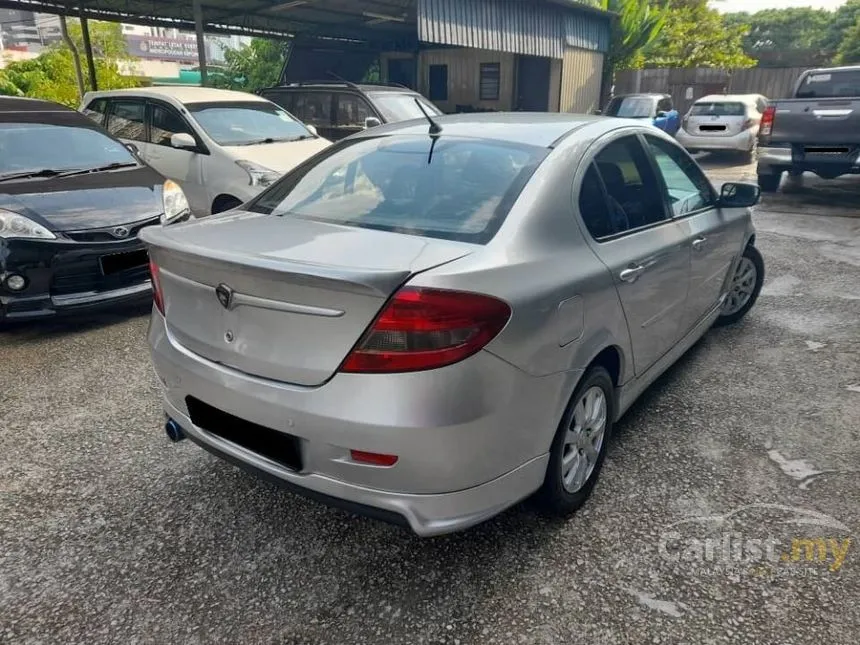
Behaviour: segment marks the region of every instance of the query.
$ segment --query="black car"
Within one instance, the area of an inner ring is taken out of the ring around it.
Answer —
[[[336,141],[373,126],[424,117],[416,102],[416,98],[431,116],[442,115],[441,111],[431,102],[415,91],[400,85],[356,84],[343,81],[310,81],[263,89],[258,94],[282,107],[306,124],[314,126],[319,135],[331,141]]]
[[[132,150],[97,126],[91,119],[71,109],[50,102],[33,99],[0,97],[0,322],[45,317],[152,298],[147,253],[137,234],[143,227],[189,218],[189,209],[182,190],[139,160]]]

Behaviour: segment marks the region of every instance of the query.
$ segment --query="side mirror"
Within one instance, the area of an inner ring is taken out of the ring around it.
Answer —
[[[305,126],[308,130],[310,132],[315,136],[319,136],[317,128],[313,125],[311,124],[305,124]]]
[[[136,155],[140,155],[140,151],[138,147],[133,143],[127,142],[129,143],[124,143],[125,148],[129,150],[132,154]]]
[[[171,136],[170,143],[173,148],[182,149],[195,149],[198,147],[194,137],[187,133],[176,133]]]
[[[761,194],[761,190],[758,185],[749,183],[741,183],[729,182],[722,185],[719,203],[720,207],[735,208],[742,208],[755,206],[759,202]]]
[[[381,121],[375,117],[366,117],[364,124],[365,129],[368,129],[382,125]]]

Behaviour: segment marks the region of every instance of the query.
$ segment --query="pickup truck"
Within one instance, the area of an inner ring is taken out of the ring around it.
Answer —
[[[803,73],[796,83],[792,98],[770,102],[762,117],[759,131],[758,182],[762,192],[777,192],[784,171],[796,177],[805,172],[812,172],[827,180],[848,174],[860,174],[860,66],[810,70]]]

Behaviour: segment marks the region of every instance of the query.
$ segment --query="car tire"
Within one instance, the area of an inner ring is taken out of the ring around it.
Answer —
[[[212,215],[230,210],[239,206],[243,203],[240,200],[232,196],[226,195],[222,195],[215,199],[212,206]]]
[[[594,366],[586,372],[572,396],[553,441],[544,482],[534,499],[544,512],[557,517],[566,517],[578,510],[590,496],[598,478],[606,454],[608,441],[611,434],[616,406],[614,384],[608,371],[601,366]],[[588,417],[590,401],[603,401],[594,418]],[[587,453],[571,442],[579,435],[583,445],[590,444],[592,450]],[[602,426],[598,440],[598,429],[602,415]],[[575,427],[580,427],[580,432],[576,432]],[[577,472],[571,477],[572,470]]]
[[[775,193],[778,191],[781,181],[782,173],[776,174],[758,174],[758,183],[760,188],[763,193]]]
[[[765,275],[765,269],[763,257],[755,246],[749,243],[744,250],[730,282],[729,291],[720,314],[715,322],[716,327],[734,324],[743,318],[756,302],[763,284]],[[749,270],[754,270],[754,275],[744,278]],[[733,300],[742,293],[743,301]]]

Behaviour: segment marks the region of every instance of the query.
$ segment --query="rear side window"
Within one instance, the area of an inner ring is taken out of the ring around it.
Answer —
[[[260,92],[261,96],[280,106],[289,112],[293,112],[293,93],[274,90]]]
[[[855,70],[827,71],[812,73],[803,78],[796,95],[797,98],[807,98],[811,99],[818,98],[860,97],[860,69]]]
[[[87,116],[100,125],[104,125],[104,121],[107,108],[107,101],[104,99],[96,99],[91,101],[82,112]]]
[[[331,113],[332,93],[328,92],[305,92],[296,94],[294,100],[294,108],[292,112],[297,118],[305,123],[320,127],[330,127],[332,123]]]
[[[294,173],[265,193],[250,207],[254,211],[303,218],[343,225],[482,244],[488,242],[499,228],[516,198],[548,151],[543,148],[496,141],[442,137],[435,141],[426,135],[360,139],[328,150],[314,165]]]
[[[746,112],[746,107],[744,103],[738,102],[703,102],[694,104],[691,110],[691,116],[745,116]]]
[[[145,103],[141,100],[115,100],[112,104],[111,113],[108,124],[108,129],[116,138],[145,141]]]

